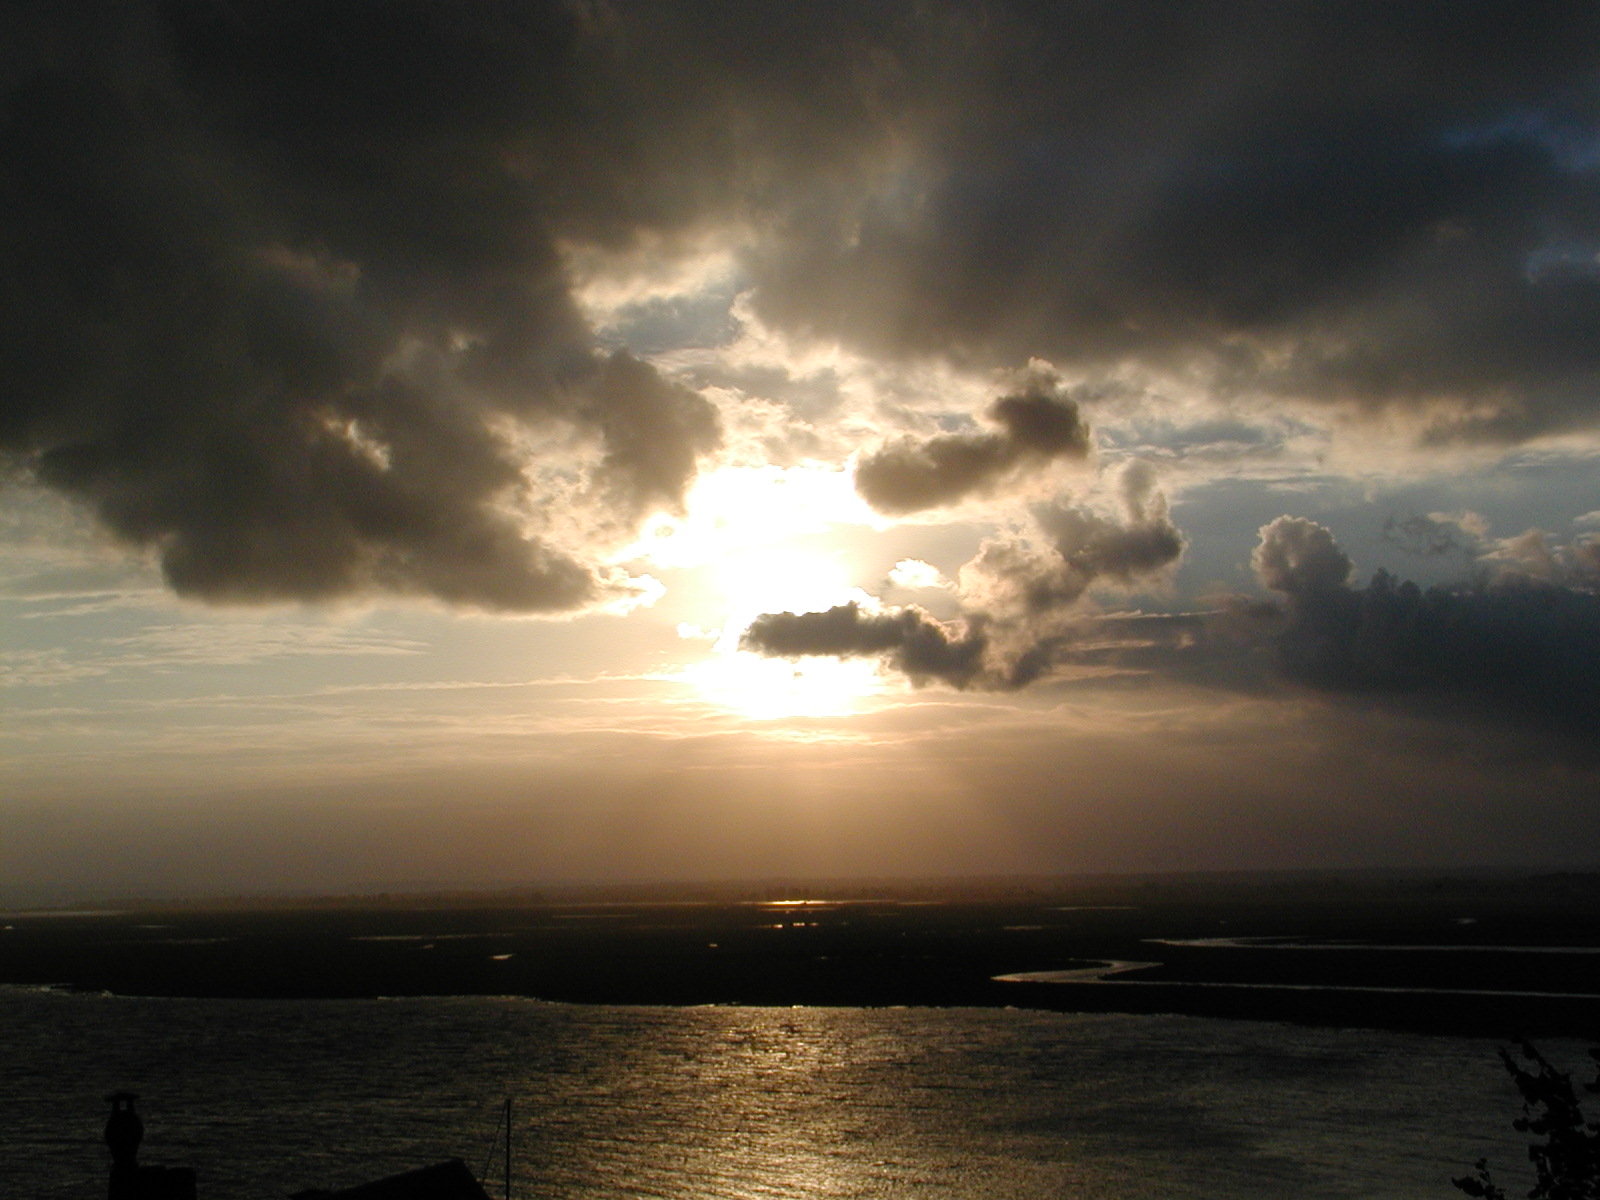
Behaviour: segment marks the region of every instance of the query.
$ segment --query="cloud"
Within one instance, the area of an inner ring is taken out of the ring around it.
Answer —
[[[1280,594],[1275,602],[1228,596],[1206,612],[1101,615],[1073,607],[1083,592],[1064,557],[1014,542],[992,542],[962,571],[964,619],[944,624],[913,607],[872,615],[851,604],[820,613],[763,615],[748,630],[743,647],[770,655],[876,656],[920,683],[995,690],[1026,687],[1068,670],[1177,682],[1227,691],[1281,696],[1284,684],[1432,721],[1467,721],[1474,737],[1493,738],[1499,754],[1537,743],[1564,757],[1593,758],[1592,731],[1600,717],[1600,574],[1568,575],[1558,583],[1519,570],[1472,583],[1423,589],[1381,570],[1364,586],[1352,585],[1353,563],[1329,530],[1315,521],[1284,515],[1262,527],[1252,560],[1263,585]],[[1126,502],[1148,518],[1163,510],[1143,471],[1123,483]],[[1154,538],[1101,528],[1105,546],[1144,546]],[[1136,578],[1135,564],[1158,561],[1135,550],[1122,561]]]
[[[168,672],[190,666],[256,666],[271,660],[296,657],[401,656],[420,654],[426,647],[417,640],[331,626],[303,625],[287,626],[237,621],[214,625],[191,623],[179,626],[150,626],[136,634],[95,639],[71,655],[57,649],[0,651],[6,687],[52,687],[86,678],[98,678],[146,672]]]
[[[1181,557],[1187,541],[1171,519],[1164,494],[1159,491],[1154,470],[1144,461],[1134,460],[1122,467],[1114,480],[1123,512],[1118,519],[1085,506],[1058,501],[1036,507],[1033,516],[1049,545],[1043,548],[1026,541],[990,539],[961,573],[962,595],[969,605],[986,612],[1027,621],[1050,615],[1077,602],[1092,585],[1130,586],[1159,575]]]
[[[906,146],[895,175],[825,212],[795,212],[754,259],[755,307],[771,323],[816,331],[885,353],[946,356],[977,364],[1040,354],[1075,376],[1122,371],[1130,362],[1207,386],[1215,396],[1274,396],[1405,415],[1423,440],[1515,440],[1553,429],[1595,426],[1600,392],[1600,274],[1592,266],[1600,241],[1600,145],[1594,137],[1595,59],[1586,49],[1600,32],[1600,13],[1585,5],[1552,3],[1511,24],[1497,6],[1150,4],[989,5],[915,43],[893,43],[906,72]]]
[[[1570,542],[1563,542],[1542,530],[1531,527],[1520,534],[1500,539],[1488,539],[1478,559],[1479,563],[1493,572],[1492,578],[1501,583],[1544,583],[1593,591],[1600,583],[1600,538],[1582,534]]]
[[[1574,565],[1574,570],[1592,586],[1600,582],[1600,538],[1581,538],[1571,546],[1570,551]]]
[[[1554,582],[1562,572],[1563,565],[1545,532],[1531,528],[1518,535],[1499,540],[1481,556],[1481,560],[1495,565],[1502,575],[1542,582]]]
[[[1018,539],[989,539],[959,573],[960,618],[942,623],[915,606],[869,615],[852,603],[823,612],[762,614],[746,631],[741,648],[785,658],[804,655],[875,656],[920,684],[936,680],[956,687],[1002,690],[1024,687],[1046,673],[1081,615],[1073,609],[1092,585],[1134,586],[1161,574],[1181,557],[1186,540],[1170,519],[1167,502],[1149,465],[1136,460],[1119,469],[1114,481],[1123,519],[1114,519],[1084,507],[1060,503],[1037,507],[1034,516],[1047,544]]]
[[[575,307],[554,237],[563,206],[590,222],[606,204],[588,184],[574,197],[528,175],[574,128],[563,92],[592,29],[569,11],[532,5],[465,11],[410,4],[322,12],[247,4],[222,8],[128,6],[82,19],[49,5],[25,6],[6,69],[0,181],[11,223],[0,287],[0,449],[27,462],[39,480],[87,504],[124,541],[154,547],[173,589],[209,601],[319,600],[376,592],[418,594],[478,608],[557,613],[628,596],[633,585],[597,565],[584,539],[550,533],[576,525],[603,533],[680,504],[700,458],[720,441],[712,405],[624,351],[602,354]],[[562,526],[561,507],[586,510]]]
[[[1133,4],[721,7],[698,4],[286,5],[245,1],[224,5],[119,4],[111,13],[41,2],[15,4],[0,67],[0,191],[9,219],[0,264],[0,451],[160,558],[171,586],[209,601],[311,600],[386,591],[493,609],[562,612],[607,602],[629,585],[601,568],[602,544],[652,509],[673,509],[721,436],[712,406],[639,356],[666,340],[722,336],[685,282],[672,321],[638,319],[635,353],[589,327],[595,264],[642,264],[667,281],[701,263],[775,336],[909,364],[941,362],[972,373],[1048,357],[1060,378],[1023,384],[990,407],[991,429],[888,443],[861,459],[858,486],[883,513],[909,514],[1001,490],[1023,472],[1088,452],[1084,409],[1108,382],[1170,381],[1227,409],[1290,411],[1283,398],[1387,415],[1425,444],[1593,427],[1600,416],[1600,144],[1594,136],[1596,9],[1558,2],[1508,22],[1496,6]],[[1277,433],[1193,415],[1177,443],[1271,450]],[[1093,527],[1077,529],[1079,561],[1111,581],[1134,548]]]
[[[1600,718],[1600,575],[1542,578],[1518,569],[1425,589],[1381,569],[1364,585],[1354,584],[1350,558],[1325,526],[1286,514],[1263,526],[1253,558],[1261,581],[1279,595],[1269,602],[1242,596],[1222,597],[1208,612],[1095,619],[1084,623],[1054,649],[1058,664],[1112,666],[1152,679],[1284,699],[1283,684],[1369,714],[1369,719],[1437,725],[1435,737],[1461,754],[1593,763],[1593,727]]]
[[[1082,509],[1058,504],[1044,507],[1035,514],[1041,526],[1053,538],[1057,551],[1069,567],[1090,580],[1107,579],[1125,585],[1160,571],[1175,562],[1183,552],[1185,539],[1170,518],[1166,497],[1158,488],[1155,470],[1147,462],[1132,460],[1121,470],[1117,480],[1125,518],[1121,523]]]
[[[1431,558],[1452,554],[1477,554],[1487,533],[1487,523],[1476,513],[1447,514],[1431,513],[1426,515],[1415,514],[1404,518],[1392,516],[1386,519],[1382,532],[1384,540],[1412,555]]]
[[[887,582],[894,587],[911,590],[946,588],[949,584],[937,567],[922,560],[909,558],[897,561],[887,576]]]
[[[1290,679],[1335,692],[1383,697],[1400,704],[1442,705],[1499,723],[1532,727],[1563,737],[1591,741],[1594,722],[1600,718],[1600,595],[1593,588],[1553,582],[1538,570],[1515,570],[1488,582],[1425,589],[1380,570],[1365,587],[1349,586],[1350,561],[1327,530],[1314,522],[1284,516],[1263,527],[1254,560],[1264,583],[1285,595],[1287,611],[1268,622],[1281,669]],[[1553,561],[1540,534],[1510,540],[1517,563],[1543,569]]]
[[[919,608],[909,607],[883,613],[867,613],[855,601],[820,612],[761,614],[742,634],[741,647],[767,656],[794,658],[807,656],[878,657],[919,685],[936,680],[957,688],[969,687],[982,676],[987,639],[978,622],[964,628],[941,623]]]
[[[1020,471],[1062,458],[1085,458],[1090,451],[1089,429],[1080,414],[1076,400],[1062,388],[1059,380],[1041,364],[1025,372],[1020,390],[1000,397],[986,411],[986,416],[1001,427],[996,433],[947,434],[919,441],[905,437],[862,457],[855,476],[857,490],[875,509],[886,514],[899,515],[953,504],[967,497],[989,493]]]
[[[698,394],[665,379],[652,367],[620,349],[602,361],[586,398],[587,420],[600,430],[605,448],[602,477],[610,498],[633,521],[657,507],[680,509],[686,485],[695,475],[698,457],[720,444],[720,426],[715,410]]]
[[[1252,567],[1263,586],[1290,596],[1316,595],[1344,587],[1353,572],[1353,563],[1326,527],[1310,520],[1284,515],[1260,529],[1260,539],[1251,556]]]

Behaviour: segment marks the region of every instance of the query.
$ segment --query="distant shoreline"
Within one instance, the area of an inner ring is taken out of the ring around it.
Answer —
[[[1316,867],[1291,869],[1123,872],[993,876],[789,878],[708,880],[562,881],[474,884],[396,881],[341,891],[284,890],[231,894],[193,892],[98,894],[0,886],[0,921],[21,917],[159,911],[266,911],[370,908],[714,906],[732,904],[934,904],[1056,899],[1075,907],[1131,904],[1155,898],[1326,895],[1329,887],[1358,896],[1455,892],[1465,898],[1491,893],[1574,894],[1600,901],[1600,861],[1573,865],[1425,867]]]
[[[368,903],[306,907],[113,909],[12,913],[0,919],[0,983],[129,996],[253,999],[363,999],[414,996],[522,996],[556,1003],[641,1006],[972,1007],[1087,1012],[1161,1013],[1498,1037],[1600,1034],[1594,955],[1600,954],[1600,876],[1462,882],[1405,876],[1334,884],[1327,878],[1128,880],[1049,892],[1013,889],[1001,895],[820,896],[774,888],[767,896],[501,904]]]

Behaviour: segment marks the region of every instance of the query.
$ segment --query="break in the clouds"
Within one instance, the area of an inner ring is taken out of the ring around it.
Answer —
[[[1074,397],[1064,391],[1051,370],[1038,363],[1023,373],[1022,387],[995,400],[984,414],[1000,428],[996,432],[943,434],[920,441],[905,437],[865,455],[857,465],[855,480],[858,492],[878,511],[895,516],[953,504],[969,496],[985,494],[1020,472],[1063,458],[1085,458],[1090,451],[1090,432]]]

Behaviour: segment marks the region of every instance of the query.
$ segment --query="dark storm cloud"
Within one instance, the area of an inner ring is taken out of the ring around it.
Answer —
[[[559,546],[545,533],[559,496],[588,506],[580,526],[612,531],[656,507],[673,508],[720,433],[710,404],[624,351],[603,354],[573,301],[559,248],[563,241],[624,249],[643,235],[668,240],[849,159],[870,81],[848,18],[837,42],[803,35],[786,15],[697,23],[692,14],[541,3],[288,5],[13,5],[0,61],[0,198],[7,214],[0,258],[0,450],[28,463],[40,479],[86,502],[122,538],[156,548],[176,589],[213,600],[312,599],[377,590],[419,593],[477,606],[532,611],[569,610],[604,598],[611,586],[580,546]]]
[[[821,612],[761,614],[741,637],[741,647],[767,656],[793,658],[809,656],[878,657],[919,684],[937,680],[958,688],[970,686],[981,676],[987,640],[977,621],[964,628],[941,623],[919,608],[910,607],[883,613],[866,613],[853,601]]]
[[[877,353],[945,357],[987,369],[1045,355],[1075,379],[1141,365],[1179,370],[1198,387],[1428,410],[1416,426],[1423,438],[1507,438],[1593,423],[1600,400],[1599,8],[1586,4],[1143,3],[1030,5],[278,4],[10,5],[0,62],[0,448],[91,506],[114,532],[158,551],[178,588],[212,598],[313,598],[381,588],[530,611],[581,607],[607,589],[581,546],[556,544],[555,496],[581,498],[604,529],[678,500],[717,433],[709,406],[634,357],[602,354],[570,291],[562,247],[666,256],[717,230],[736,231],[754,312],[783,331],[832,336]],[[941,505],[995,486],[1018,467],[1081,450],[1082,427],[1059,397],[1023,393],[995,406],[998,431],[888,446],[863,462],[863,493],[894,513]],[[552,491],[532,476],[580,473]]]
[[[1135,3],[986,6],[972,21],[962,55],[942,62],[940,103],[921,97],[917,149],[900,173],[846,212],[796,214],[758,260],[756,306],[768,319],[886,349],[980,362],[1038,354],[1074,371],[1138,362],[1178,369],[1215,391],[1256,392],[1394,408],[1433,406],[1418,426],[1423,438],[1516,438],[1541,429],[1591,425],[1600,409],[1600,140],[1595,133],[1600,112],[1600,10],[1591,4]]]
[[[1380,570],[1365,587],[1348,586],[1349,561],[1325,527],[1298,518],[1281,517],[1262,529],[1254,561],[1263,583],[1285,596],[1283,614],[1267,618],[1281,666],[1289,678],[1331,691],[1389,698],[1393,702],[1458,705],[1465,712],[1589,741],[1600,715],[1600,594],[1591,588],[1548,582],[1518,571],[1467,586],[1421,588]]]
[[[7,62],[1,186],[9,212],[0,298],[0,446],[29,457],[40,479],[89,502],[116,534],[158,548],[168,581],[181,592],[215,600],[313,599],[383,589],[498,609],[563,611],[604,598],[608,584],[588,565],[536,536],[537,502],[505,430],[569,431],[597,446],[596,483],[623,517],[677,500],[718,430],[707,403],[626,354],[599,357],[568,296],[538,191],[511,169],[519,125],[538,123],[578,31],[561,13],[530,6],[457,14],[442,6],[243,6],[108,9],[79,21],[28,8],[22,22],[36,36],[32,56]]]
[[[897,515],[953,504],[971,495],[987,493],[1018,472],[1061,458],[1085,458],[1090,450],[1089,431],[1076,402],[1050,373],[1035,369],[1020,391],[1000,397],[985,411],[988,418],[1001,427],[997,433],[946,434],[919,441],[905,437],[861,458],[854,479],[859,494],[880,512]]]

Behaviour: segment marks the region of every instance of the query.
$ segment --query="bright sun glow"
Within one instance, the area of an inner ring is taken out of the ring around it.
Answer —
[[[850,601],[871,602],[866,594],[850,585],[845,568],[837,559],[821,552],[790,550],[777,547],[730,555],[709,569],[711,584],[726,614],[708,658],[687,668],[685,674],[706,700],[755,718],[840,715],[857,709],[860,700],[881,690],[882,681],[874,661],[807,658],[794,662],[763,657],[738,649],[741,632],[761,613],[776,611],[817,611]]]
[[[756,719],[841,715],[857,709],[865,698],[883,690],[883,680],[874,661],[809,658],[795,662],[765,658],[738,649],[739,636],[763,612],[820,610],[852,601],[871,605],[871,597],[852,584],[843,559],[805,540],[835,525],[868,524],[873,517],[851,487],[848,473],[827,468],[725,468],[702,477],[688,495],[685,516],[654,520],[629,555],[654,568],[693,572],[695,590],[703,598],[711,646],[707,657],[684,668],[682,675],[708,701]]]
[[[867,698],[883,691],[883,682],[874,662],[857,660],[805,659],[798,662],[764,658],[718,645],[706,659],[686,666],[679,675],[707,702],[757,720],[774,720],[793,717],[839,717],[860,709]]]
[[[622,554],[659,568],[689,568],[779,546],[793,538],[826,532],[830,527],[844,525],[871,526],[880,519],[856,493],[848,470],[809,465],[793,467],[725,467],[700,476],[686,495],[684,516],[660,516],[647,523],[643,537]]]

